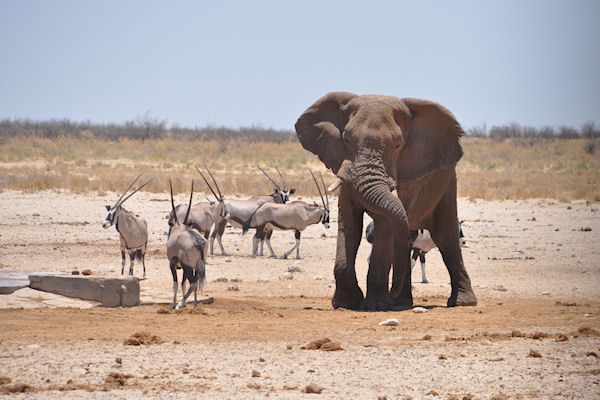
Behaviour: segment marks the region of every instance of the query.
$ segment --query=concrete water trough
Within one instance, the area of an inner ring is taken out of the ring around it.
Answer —
[[[99,302],[106,307],[127,307],[138,306],[140,303],[140,290],[139,279],[134,277],[125,277],[121,278],[107,277],[99,277],[72,275],[61,275],[45,273],[29,274],[29,287],[34,289],[80,299]]]
[[[45,292],[78,299],[97,302],[107,307],[131,307],[140,305],[140,288],[139,279],[134,277],[103,277],[75,275],[53,272],[11,271],[0,271],[0,295],[10,295],[16,291],[27,287]]]

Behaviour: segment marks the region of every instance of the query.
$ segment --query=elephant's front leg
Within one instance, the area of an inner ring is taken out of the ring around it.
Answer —
[[[394,309],[407,309],[412,308],[413,304],[411,280],[411,271],[410,244],[408,228],[404,226],[396,226],[393,236],[393,273],[391,295],[393,299]]]
[[[357,207],[352,200],[350,194],[351,190],[344,183],[340,190],[338,205],[338,232],[334,273],[336,283],[336,287],[332,302],[334,308],[358,309],[362,306],[364,299],[363,293],[358,285],[355,268],[355,261],[362,234],[363,217],[363,213],[362,209]]]
[[[392,262],[393,248],[393,224],[387,217],[376,215],[374,217],[374,237],[367,278],[367,294],[365,302],[365,309],[371,311],[381,310],[385,311],[390,309],[394,306],[389,291],[389,274]]]

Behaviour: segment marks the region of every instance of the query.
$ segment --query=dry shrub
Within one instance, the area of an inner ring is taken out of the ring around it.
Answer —
[[[521,331],[514,329],[516,330],[512,330],[511,335],[513,337],[525,337],[525,333],[524,335]]]
[[[9,385],[5,385],[1,387],[0,388],[0,394],[7,394],[22,393],[33,392],[37,390],[34,386],[28,384],[22,383],[14,383],[16,384]]]
[[[528,355],[528,357],[535,358],[542,358],[542,356],[538,351],[531,349]]]
[[[313,341],[301,347],[301,349],[308,350],[336,351],[343,349],[339,343],[331,341],[331,339],[327,338],[323,338],[318,340]]]
[[[592,328],[588,327],[581,327],[579,328],[578,328],[577,332],[579,335],[588,336],[593,336],[597,337],[600,336],[600,332]]]
[[[143,345],[150,345],[161,344],[165,342],[161,337],[151,334],[147,332],[137,332],[129,338],[123,343],[126,345],[132,345],[136,346]]]
[[[309,342],[308,344],[301,346],[301,349],[308,350],[316,350],[320,348],[324,343],[331,342],[331,339],[326,337],[327,338],[324,338]]]
[[[128,379],[133,378],[133,375],[129,374],[125,374],[116,372],[111,372],[107,377],[105,381],[105,387],[110,388],[116,388],[121,387],[126,385]]]
[[[309,393],[320,394],[325,388],[313,382],[313,383],[308,384],[302,391],[304,393]]]

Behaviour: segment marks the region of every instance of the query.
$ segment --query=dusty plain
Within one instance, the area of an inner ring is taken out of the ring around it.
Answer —
[[[103,308],[87,302],[73,302],[71,307],[54,307],[44,294],[26,288],[0,298],[0,393],[26,399],[111,399],[115,398],[282,399],[600,399],[600,202],[543,200],[491,201],[459,199],[459,211],[467,241],[462,253],[480,303],[475,307],[445,308],[450,291],[449,279],[437,249],[427,255],[429,285],[421,283],[419,265],[413,270],[414,302],[428,312],[361,312],[332,309],[330,301],[334,289],[333,270],[337,224],[337,203],[333,197],[331,229],[312,225],[302,234],[301,259],[250,258],[251,235],[242,236],[239,230],[227,229],[223,242],[229,256],[209,256],[204,294],[216,298],[213,304],[171,312],[172,284],[165,253],[167,220],[170,205],[166,193],[138,193],[125,206],[145,215],[151,232],[146,261],[148,279],[142,282],[142,306],[131,308]],[[89,269],[101,277],[121,274],[117,231],[101,229],[106,204],[114,203],[117,193],[85,194],[51,191],[33,193],[7,190],[0,192],[0,270],[65,271]],[[293,245],[293,232],[274,232],[272,243],[278,256]],[[363,240],[358,255],[358,284],[365,286],[369,245]],[[306,343],[328,337],[342,349],[334,351],[301,349]],[[138,332],[152,344],[134,346],[125,343]],[[397,318],[399,326],[379,326],[380,321]],[[141,265],[135,265],[135,275],[142,277]]]

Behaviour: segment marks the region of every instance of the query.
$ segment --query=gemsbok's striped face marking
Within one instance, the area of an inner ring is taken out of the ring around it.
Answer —
[[[103,228],[106,229],[113,225],[115,217],[117,210],[117,208],[111,208],[111,207],[107,205],[106,208],[109,212],[103,224]]]

